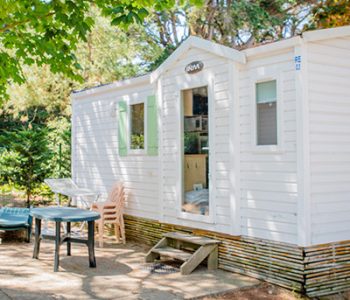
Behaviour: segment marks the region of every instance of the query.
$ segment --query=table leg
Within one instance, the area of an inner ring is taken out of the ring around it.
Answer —
[[[71,256],[71,243],[70,239],[71,227],[71,222],[67,222],[67,229],[66,227],[68,237],[67,244],[67,256]]]
[[[56,227],[55,244],[55,255],[54,268],[54,272],[57,272],[59,267],[59,254],[61,238],[61,222],[56,222]]]
[[[91,268],[95,268],[96,266],[96,262],[94,248],[94,232],[95,222],[93,221],[88,221],[88,242],[89,260],[89,265]]]
[[[30,215],[29,220],[29,225],[27,229],[27,241],[29,244],[31,240],[32,226],[32,218]]]
[[[40,250],[41,234],[41,219],[35,218],[35,238],[34,247],[33,258],[38,259]]]

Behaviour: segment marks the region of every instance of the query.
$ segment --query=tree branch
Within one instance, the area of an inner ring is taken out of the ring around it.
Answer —
[[[11,29],[18,26],[23,25],[31,21],[31,19],[27,19],[19,22],[15,22],[10,24],[6,24],[1,28],[0,29],[0,34],[6,32]],[[46,18],[55,14],[55,12],[51,12],[45,15],[40,17],[39,19],[41,19]]]

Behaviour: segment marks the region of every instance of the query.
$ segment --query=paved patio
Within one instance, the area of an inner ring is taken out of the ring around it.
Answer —
[[[148,247],[132,243],[124,245],[108,243],[105,248],[96,248],[97,268],[93,269],[88,268],[87,248],[83,245],[72,244],[72,257],[65,256],[65,245],[61,249],[60,272],[53,273],[53,264],[54,244],[50,241],[44,240],[41,245],[40,260],[32,259],[33,244],[29,244],[18,242],[0,242],[0,299],[33,299],[37,300],[46,299],[165,299],[191,299],[224,293],[235,289],[251,287],[257,285],[258,281],[247,277],[218,270],[208,272],[205,267],[201,267],[190,275],[182,276],[171,267],[168,274],[160,274],[153,264],[144,264],[143,259]]]

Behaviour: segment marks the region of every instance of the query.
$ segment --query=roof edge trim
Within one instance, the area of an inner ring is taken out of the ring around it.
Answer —
[[[82,98],[88,95],[95,94],[103,93],[112,90],[120,89],[126,87],[131,87],[139,85],[144,84],[150,83],[150,74],[146,74],[141,76],[123,80],[121,81],[116,81],[109,84],[104,85],[100,86],[96,86],[91,88],[79,91],[73,91],[70,96],[74,99],[77,99]]]
[[[263,55],[274,52],[281,51],[285,49],[291,48],[302,43],[302,39],[300,36],[296,36],[288,39],[270,43],[271,44],[265,44],[258,46],[254,48],[249,48],[241,51],[245,53],[247,57],[254,56]]]
[[[338,27],[308,31],[304,32],[302,35],[305,41],[309,42],[328,39],[335,38],[343,37],[346,36],[350,36],[350,26],[341,26],[343,27]]]

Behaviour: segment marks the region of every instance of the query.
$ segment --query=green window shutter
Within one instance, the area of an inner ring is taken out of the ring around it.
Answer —
[[[155,156],[158,155],[158,139],[157,112],[157,108],[156,99],[154,95],[150,95],[152,96],[148,96],[147,101],[147,154]]]
[[[127,105],[125,101],[119,101],[118,104],[118,139],[119,155],[122,156],[126,156],[127,154]]]

